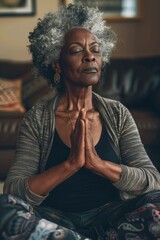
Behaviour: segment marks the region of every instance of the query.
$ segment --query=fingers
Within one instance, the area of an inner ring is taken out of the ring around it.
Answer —
[[[82,108],[79,113],[79,115],[76,122],[75,128],[77,128],[80,122],[80,120],[83,120],[84,121],[86,117],[86,112],[84,108]]]
[[[81,138],[81,142],[80,147],[84,148],[85,146],[85,122],[81,119],[80,118],[79,125],[79,129],[80,133],[81,133],[79,137]]]
[[[79,143],[79,147],[81,147],[81,145],[80,143],[82,143],[84,147],[85,131],[85,121],[86,113],[85,109],[82,109],[80,112],[76,122],[75,127],[71,134],[72,143],[73,145],[77,144],[76,142],[80,142]],[[76,141],[75,143],[74,141],[76,140]]]
[[[79,114],[79,118],[85,120],[86,116],[86,110],[83,108],[82,108]]]
[[[77,120],[75,128],[71,135],[71,155],[73,160],[74,158],[73,165],[74,163],[76,167],[80,168],[84,166],[85,162],[85,122],[84,120],[85,116],[85,112],[84,114],[82,110],[82,112],[79,116]]]
[[[86,118],[85,125],[85,143],[86,147],[85,145],[86,149],[86,150],[90,148],[91,144],[91,137],[89,127],[89,122]]]
[[[83,148],[85,144],[84,140],[85,138],[85,119],[84,121],[85,117],[85,113],[83,112],[84,113],[80,113],[80,115],[77,120],[75,130],[77,138],[79,138],[80,143],[79,147],[83,146],[81,147]]]
[[[86,116],[86,111],[83,107],[79,112],[79,113],[76,123],[78,123],[80,119],[85,120]]]

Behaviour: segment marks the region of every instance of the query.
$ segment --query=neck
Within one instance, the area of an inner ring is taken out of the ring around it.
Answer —
[[[69,111],[79,111],[83,108],[85,108],[87,110],[85,111],[93,109],[92,94],[92,87],[88,87],[88,88],[81,89],[80,91],[76,89],[77,90],[71,91],[68,88],[67,90],[65,98],[65,101],[67,105],[66,108]]]

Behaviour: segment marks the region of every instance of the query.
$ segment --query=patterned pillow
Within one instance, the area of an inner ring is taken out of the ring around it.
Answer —
[[[0,79],[0,110],[3,111],[10,111],[25,112],[25,108],[23,106],[21,102],[21,87],[22,83],[20,79],[16,80]]]

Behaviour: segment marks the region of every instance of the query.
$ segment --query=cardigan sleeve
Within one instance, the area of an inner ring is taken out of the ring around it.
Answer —
[[[141,140],[138,130],[133,118],[130,113],[128,109],[121,104],[120,105],[120,109],[119,132],[119,145],[122,162],[122,171],[120,180],[114,184],[121,192],[121,197],[124,199],[131,198],[144,193],[154,190],[160,189],[160,174],[154,166],[146,152]]]
[[[29,190],[28,185],[28,178],[38,173],[39,164],[40,158],[40,145],[41,127],[40,118],[41,112],[37,110],[34,106],[31,110],[26,113],[21,125],[17,142],[16,153],[15,161],[13,165],[10,169],[5,182],[4,187],[4,193],[11,194],[21,198],[29,203],[33,205],[40,205],[41,203],[47,196],[40,196],[36,194]]]

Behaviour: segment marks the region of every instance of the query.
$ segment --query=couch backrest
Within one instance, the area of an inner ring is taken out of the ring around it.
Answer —
[[[98,85],[94,87],[95,91],[106,97],[118,100],[120,101],[129,108],[149,108],[154,106],[154,100],[156,92],[160,90],[160,57],[147,57],[149,58],[131,59],[112,59],[110,63],[106,65],[101,81]]]
[[[22,77],[29,72],[32,71],[33,66],[31,62],[26,61],[24,62],[16,61],[4,60],[0,60],[0,77],[2,78],[13,79],[17,78]]]

